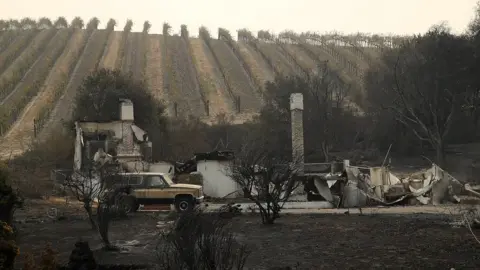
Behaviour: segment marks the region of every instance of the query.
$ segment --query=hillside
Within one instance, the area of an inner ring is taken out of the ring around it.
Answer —
[[[242,122],[258,113],[263,103],[262,94],[266,82],[272,80],[277,75],[299,75],[315,70],[327,60],[327,67],[346,83],[363,86],[361,77],[370,64],[379,60],[381,45],[377,44],[366,47],[358,44],[333,42],[318,42],[319,37],[292,37],[289,42],[271,37],[263,38],[240,36],[239,41],[220,39],[178,36],[104,30],[81,29],[77,28],[54,29],[42,28],[14,29],[10,28],[0,31],[0,144],[2,157],[20,153],[37,138],[45,138],[60,127],[63,121],[70,120],[73,100],[77,89],[85,76],[97,68],[119,68],[124,72],[131,73],[134,78],[145,82],[155,97],[163,101],[167,108],[167,114],[172,117],[196,116],[207,122],[212,122],[216,115],[223,113],[233,116],[236,122]]]

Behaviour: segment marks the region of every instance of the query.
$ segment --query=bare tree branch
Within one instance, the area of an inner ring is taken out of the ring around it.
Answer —
[[[296,168],[293,166],[294,162],[290,162],[283,160],[279,160],[271,156],[264,148],[259,146],[260,141],[256,140],[244,144],[236,162],[232,167],[230,174],[236,183],[241,187],[245,197],[249,199],[256,204],[260,211],[263,224],[273,224],[278,217],[281,210],[294,189],[297,188],[300,182],[296,179]]]

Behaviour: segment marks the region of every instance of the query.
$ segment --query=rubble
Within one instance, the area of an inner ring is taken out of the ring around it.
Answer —
[[[460,190],[467,189],[458,180],[434,163],[430,168],[416,172],[405,177],[400,177],[391,172],[389,166],[374,167],[351,166],[347,159],[342,163],[338,162],[321,164],[315,164],[317,168],[312,170],[313,164],[305,164],[306,175],[305,186],[309,201],[317,200],[330,202],[335,207],[361,207],[369,205],[383,205],[387,206],[401,204],[439,205],[446,202],[458,203],[462,200],[458,197]],[[480,197],[480,192],[474,191]]]
[[[303,178],[304,189],[308,201],[317,200],[330,202],[333,207],[360,207],[375,204],[385,205],[404,204],[429,204],[438,205],[446,201],[460,203],[460,198],[455,194],[458,189],[463,189],[463,184],[441,168],[435,164],[426,170],[421,171],[403,178],[398,177],[391,172],[388,166],[384,166],[391,148],[391,145],[381,167],[367,167],[351,166],[349,161],[325,163],[305,163],[304,158],[303,111],[304,107],[302,93],[292,93],[290,99],[292,146],[292,158],[298,167],[298,176]]]
[[[464,225],[468,225],[470,229],[474,228],[476,229],[480,228],[480,204],[475,204],[477,205],[473,205],[469,208],[463,214],[463,220]],[[471,186],[468,182],[465,186],[465,190],[471,195],[477,198],[480,198],[480,186]]]
[[[417,172],[403,178],[399,178],[391,172],[388,167],[379,167],[363,168],[352,166],[348,166],[344,169],[347,171],[348,179],[346,186],[351,188],[345,188],[344,195],[347,199],[347,206],[365,206],[368,200],[372,200],[380,204],[387,205],[392,205],[400,203],[415,204],[429,204],[438,205],[448,201],[456,203],[460,203],[460,198],[455,194],[454,190],[463,185],[456,179],[437,165],[433,163],[431,168]]]

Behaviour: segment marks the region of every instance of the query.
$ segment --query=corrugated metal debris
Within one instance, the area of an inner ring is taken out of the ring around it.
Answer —
[[[344,190],[344,207],[366,206],[369,200],[384,205],[392,205],[400,203],[411,204],[430,204],[437,205],[447,201],[456,202],[460,201],[459,197],[454,194],[454,186],[464,186],[459,181],[434,163],[431,168],[416,172],[404,178],[400,178],[389,171],[388,167],[378,167],[364,168],[352,166],[347,166],[346,169],[348,177],[348,181]]]

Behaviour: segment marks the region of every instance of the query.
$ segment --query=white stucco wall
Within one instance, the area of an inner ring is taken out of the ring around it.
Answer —
[[[202,175],[203,179],[203,184],[204,194],[211,197],[220,198],[227,196],[228,197],[238,197],[239,193],[234,191],[239,191],[240,189],[239,185],[232,180],[228,175],[228,170],[230,167],[230,161],[216,161],[208,160],[206,161],[197,161],[197,171]]]
[[[149,172],[159,172],[169,174],[169,175],[172,179],[174,175],[174,171],[175,171],[172,164],[168,162],[159,162],[151,164],[150,165]],[[170,169],[170,173],[169,171]]]

